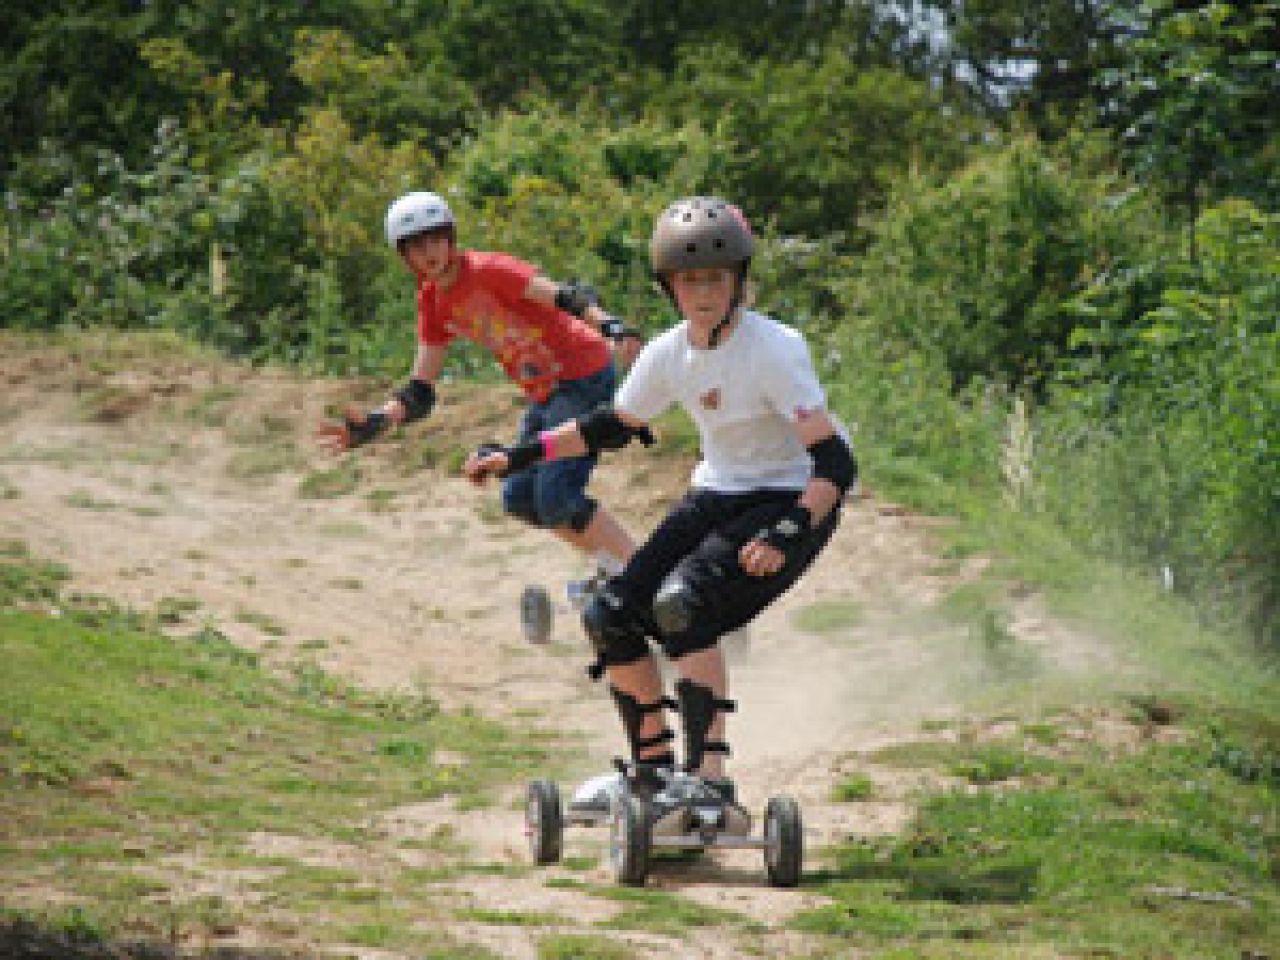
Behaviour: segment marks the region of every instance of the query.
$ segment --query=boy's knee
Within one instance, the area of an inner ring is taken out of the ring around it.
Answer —
[[[597,502],[589,497],[582,497],[572,502],[560,502],[540,505],[537,513],[539,525],[549,528],[567,527],[577,533],[583,533],[590,524],[598,507]]]
[[[532,497],[521,492],[517,487],[507,484],[503,484],[501,500],[503,509],[506,514],[525,523],[535,526],[542,526],[539,515]]]

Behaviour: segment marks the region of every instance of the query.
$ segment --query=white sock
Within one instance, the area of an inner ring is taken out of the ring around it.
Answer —
[[[616,576],[624,570],[625,564],[616,557],[606,551],[601,550],[596,552],[594,556],[595,563],[601,569],[610,577]]]

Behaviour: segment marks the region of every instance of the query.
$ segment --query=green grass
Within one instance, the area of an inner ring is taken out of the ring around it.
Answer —
[[[321,848],[360,848],[359,867],[347,872],[280,857],[260,886],[272,893],[273,913],[340,913],[344,927],[358,943],[400,942],[402,932],[378,932],[392,921],[377,882],[416,913],[430,912],[431,889],[388,870],[389,880],[364,875],[385,859],[366,823],[376,812],[434,797],[452,797],[461,807],[491,805],[493,788],[546,769],[551,747],[543,738],[521,735],[471,714],[446,714],[425,694],[369,694],[307,665],[283,676],[267,672],[257,659],[208,626],[181,638],[163,637],[151,627],[162,618],[171,625],[186,604],[167,602],[159,616],[124,611],[104,600],[63,596],[65,570],[33,560],[18,543],[0,543],[0,845],[0,888],[57,890],[56,900],[82,905],[95,931],[164,931],[178,909],[186,926],[208,930],[197,903],[182,900],[183,867],[162,864],[189,860],[215,870],[243,865],[248,836],[281,834]],[[215,923],[254,923],[252,907],[223,905]],[[443,870],[468,854],[439,844],[433,851]],[[51,904],[44,913],[52,924],[66,912]],[[433,763],[437,751],[467,762]]]
[[[833,600],[813,603],[799,609],[792,615],[792,621],[796,628],[805,632],[817,634],[837,633],[858,626],[863,620],[861,604],[853,600]]]
[[[1054,759],[1026,758],[1007,744],[935,743],[885,753],[875,759],[982,772],[966,777],[972,784],[998,784],[925,795],[913,823],[899,836],[849,842],[832,850],[834,867],[815,876],[816,888],[835,902],[793,918],[794,928],[872,947],[949,942],[966,945],[955,956],[1034,955],[1049,948],[1074,956],[1205,958],[1238,958],[1246,949],[1263,953],[1280,940],[1280,790],[1271,772],[1279,741],[1275,722],[1257,714],[1226,716],[1200,711],[1180,742],[1153,742],[1135,752],[1108,752],[1088,741],[1057,749]],[[1036,778],[1015,789],[1004,782],[1008,775],[1034,773]]]
[[[635,951],[623,944],[600,937],[574,934],[555,934],[539,938],[537,945],[537,960],[633,960],[638,956]]]

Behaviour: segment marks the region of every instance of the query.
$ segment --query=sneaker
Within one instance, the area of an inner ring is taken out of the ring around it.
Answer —
[[[703,779],[704,784],[720,798],[724,803],[736,804],[737,800],[736,793],[736,785],[729,777],[708,777]]]
[[[608,575],[603,568],[598,568],[591,576],[581,579],[568,581],[566,585],[566,596],[571,607],[581,612],[608,580]]]
[[[570,813],[605,816],[609,813],[613,796],[620,791],[622,782],[620,773],[609,773],[595,776],[584,782],[575,792],[568,805]]]

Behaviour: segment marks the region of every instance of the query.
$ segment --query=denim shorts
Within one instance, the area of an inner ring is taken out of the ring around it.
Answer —
[[[502,485],[502,499],[504,510],[513,516],[540,527],[554,528],[570,524],[591,514],[595,505],[585,491],[597,459],[594,455],[553,460],[505,478]],[[611,400],[616,387],[616,375],[611,363],[598,372],[578,379],[560,382],[544,402],[530,404],[520,422],[519,442],[536,439],[540,433],[582,416],[598,406]]]

